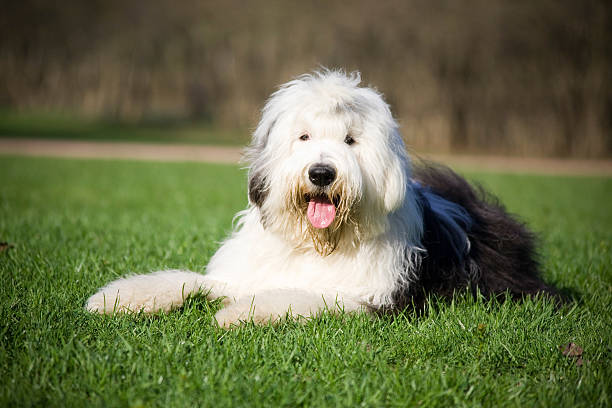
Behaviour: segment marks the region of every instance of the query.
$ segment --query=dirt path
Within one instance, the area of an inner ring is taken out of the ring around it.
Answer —
[[[175,161],[192,161],[222,163],[237,163],[241,156],[241,148],[236,147],[193,145],[116,142],[90,142],[86,141],[0,138],[0,154],[35,156],[105,159],[121,159]],[[497,156],[480,156],[422,155],[422,157],[454,166],[468,169],[555,174],[603,175],[612,176],[612,160],[549,159],[545,158],[520,158]]]
[[[151,143],[113,142],[98,142],[63,140],[29,139],[18,139],[0,138],[0,154],[10,154],[32,156],[66,157],[73,158],[154,160],[159,161],[195,161],[221,163],[237,163],[241,156],[241,149],[234,147],[172,144]]]

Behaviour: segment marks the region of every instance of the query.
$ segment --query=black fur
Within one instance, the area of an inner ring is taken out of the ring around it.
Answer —
[[[257,174],[251,174],[249,177],[248,191],[248,195],[251,202],[257,206],[261,207],[266,198],[268,193],[267,184],[265,178],[260,176]]]
[[[467,289],[474,295],[479,292],[488,298],[500,295],[508,292],[515,300],[527,295],[542,293],[557,298],[557,292],[539,278],[539,265],[536,254],[534,234],[508,213],[496,199],[482,189],[475,189],[464,179],[448,168],[440,165],[425,164],[415,169],[414,177],[416,181],[444,199],[461,205],[468,213],[472,219],[472,225],[465,228],[470,244],[467,254],[458,254],[447,237],[440,229],[445,227],[418,191],[417,198],[421,206],[425,233],[422,239],[422,245],[426,251],[417,272],[417,281],[406,287],[397,290],[394,297],[394,310],[401,310],[410,305],[421,310],[428,295],[432,294],[450,299],[456,292]]]

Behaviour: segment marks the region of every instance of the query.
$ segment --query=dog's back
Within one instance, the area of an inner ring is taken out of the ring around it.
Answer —
[[[470,218],[470,224],[459,222],[468,239],[468,247],[464,254],[459,254],[439,215],[422,199],[421,208],[423,213],[424,229],[422,245],[426,251],[422,258],[418,273],[419,279],[404,292],[398,291],[396,297],[399,308],[410,305],[421,307],[427,295],[432,294],[450,298],[458,289],[467,288],[475,295],[478,291],[487,298],[508,292],[513,298],[519,299],[527,295],[542,293],[558,299],[558,293],[540,279],[534,234],[505,210],[496,198],[481,188],[474,188],[463,178],[444,165],[423,162],[415,167],[413,177],[423,190],[456,204],[466,211]]]

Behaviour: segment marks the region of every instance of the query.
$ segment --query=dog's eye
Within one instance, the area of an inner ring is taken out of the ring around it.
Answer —
[[[344,141],[347,145],[351,145],[355,143],[355,140],[349,135],[347,135],[344,140]]]
[[[310,139],[310,136],[307,134],[302,134],[299,138],[300,140],[305,141]]]

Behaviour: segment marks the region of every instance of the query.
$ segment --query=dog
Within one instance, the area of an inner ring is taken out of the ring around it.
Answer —
[[[447,167],[427,163],[413,166],[399,131],[399,127],[382,95],[372,88],[360,86],[360,74],[325,69],[304,75],[281,86],[268,100],[245,156],[248,163],[248,208],[238,214],[236,229],[212,257],[204,274],[175,270],[126,277],[110,283],[88,299],[86,309],[98,313],[131,312],[154,313],[180,307],[188,296],[201,292],[209,299],[222,299],[223,306],[214,317],[223,328],[247,321],[258,323],[274,322],[289,316],[309,319],[324,310],[335,312],[395,313],[407,308],[422,309],[430,294],[450,299],[458,290],[491,297],[506,293],[515,298],[542,293],[555,296],[555,290],[540,279],[533,234],[484,191],[475,188]]]

